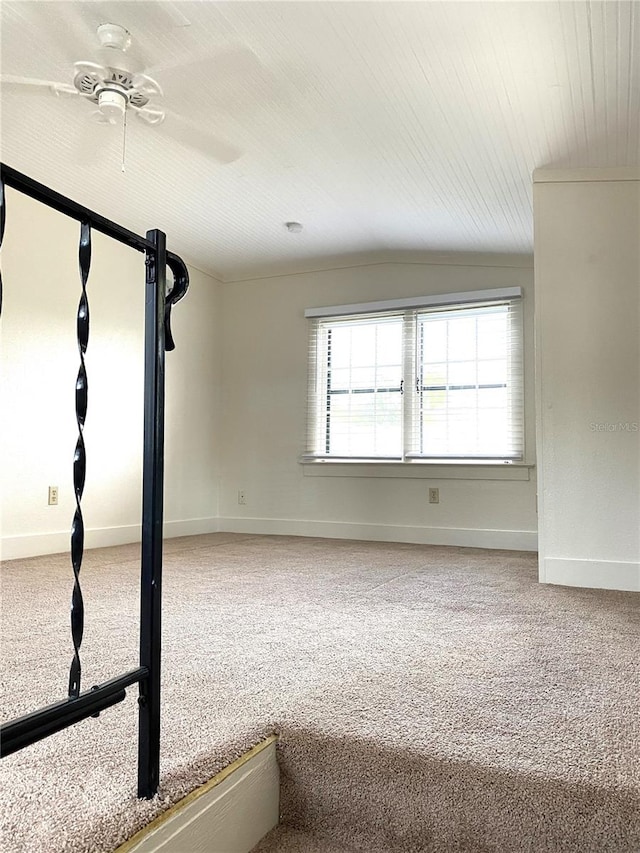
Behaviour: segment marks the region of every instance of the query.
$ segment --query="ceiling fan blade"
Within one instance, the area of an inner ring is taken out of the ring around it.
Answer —
[[[258,75],[263,76],[270,73],[254,51],[244,45],[232,45],[210,49],[195,56],[191,54],[187,61],[179,58],[157,63],[146,69],[146,72],[154,75],[170,71],[177,71],[182,74],[191,82],[199,77],[205,79],[213,73],[215,76],[241,79]],[[176,78],[174,73],[170,78],[166,78],[166,83]],[[178,83],[179,87],[184,88],[183,81]]]
[[[183,145],[194,149],[202,153],[206,156],[220,163],[225,164],[233,162],[241,157],[243,152],[231,144],[208,132],[189,120],[173,112],[165,111],[165,120],[157,124],[159,132],[169,137]]]
[[[59,83],[61,84],[56,83],[53,87],[54,94],[57,96],[70,97],[83,96],[75,87],[69,84]]]
[[[122,137],[123,131],[122,122],[103,116],[99,110],[89,111],[83,110],[82,119],[78,124],[74,134],[76,142],[76,153],[75,158],[78,165],[85,167],[108,169],[118,168],[122,161]]]
[[[98,124],[105,124],[113,126],[116,126],[118,123],[115,118],[104,115],[100,110],[96,110],[88,114],[94,122]]]
[[[146,107],[140,108],[133,108],[137,117],[141,120],[150,125],[156,125],[162,123],[165,118],[165,110],[158,110]]]
[[[3,92],[25,95],[33,94],[38,95],[48,94],[70,96],[76,96],[80,94],[73,86],[64,83],[9,75],[0,75],[0,87]]]
[[[95,73],[106,77],[106,68],[102,65],[89,61],[79,61],[74,63],[74,70],[76,75],[82,73],[88,73],[90,74]]]
[[[88,55],[95,45],[95,29],[86,19],[87,12],[85,3],[57,3],[53,6],[49,3],[21,3],[19,13],[22,20],[22,36],[20,43],[27,46],[26,51],[38,52],[43,48],[53,50],[60,68],[69,67],[79,56]],[[5,36],[5,20],[3,15],[3,36]]]
[[[180,8],[181,3],[166,1],[164,2],[155,3],[154,13],[159,13],[164,16],[168,25],[181,28],[191,26],[191,22],[183,13]]]
[[[96,127],[96,122],[89,120],[84,120],[76,134],[76,147],[75,160],[79,166],[86,167],[95,167],[105,160],[105,145],[101,137],[96,135],[101,133]]]
[[[191,25],[191,21],[184,15],[180,8],[184,4],[180,2],[171,2],[171,0],[158,0],[152,3],[144,3],[143,14],[146,27],[158,30],[187,27]],[[99,11],[104,20],[115,21],[126,20],[128,23],[132,10],[123,5],[122,0],[103,0],[99,2],[93,1],[92,6]],[[132,21],[136,22],[135,13]],[[133,29],[140,29],[139,25]]]
[[[132,86],[140,91],[150,98],[157,96],[163,97],[163,91],[159,84],[153,79],[147,75],[142,73],[138,73],[133,76],[132,81]]]

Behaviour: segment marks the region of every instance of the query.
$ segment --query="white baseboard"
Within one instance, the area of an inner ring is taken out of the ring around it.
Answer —
[[[537,531],[529,531],[452,528],[442,528],[425,526],[366,524],[345,522],[231,517],[220,517],[219,522],[219,531],[228,532],[302,536],[422,544],[445,545],[497,549],[537,551]]]
[[[219,519],[215,517],[190,519],[179,521],[165,521],[163,529],[164,538],[176,538],[176,537],[219,532]]]
[[[0,544],[0,555],[3,560],[7,560],[67,552],[70,548],[70,531],[66,530],[51,533],[3,537]],[[89,549],[139,542],[142,534],[140,525],[124,525],[115,527],[87,529],[85,533],[85,548]],[[218,518],[211,517],[176,521],[164,521],[164,538],[172,538],[219,531]]]
[[[581,587],[631,591],[640,591],[640,562],[622,562],[561,558],[546,558],[540,561],[540,581],[545,583]]]
[[[230,532],[363,540],[533,551],[537,550],[537,531],[487,529],[445,528],[410,525],[386,525],[306,520],[229,517],[217,518],[212,517],[164,522],[164,537],[171,538],[223,531]],[[69,550],[70,531],[58,531],[53,533],[3,537],[1,544],[1,558],[7,560],[65,552]],[[128,525],[108,528],[94,528],[86,531],[85,544],[86,549],[112,546],[140,541],[140,525]]]
[[[211,780],[161,815],[118,849],[116,853],[239,853],[248,853],[279,821],[279,771],[276,756],[275,737],[271,737],[251,750]]]

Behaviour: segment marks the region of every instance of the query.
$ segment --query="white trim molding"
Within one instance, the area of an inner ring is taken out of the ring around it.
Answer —
[[[404,463],[394,462],[372,462],[350,461],[337,462],[329,459],[309,460],[302,458],[301,463],[303,467],[303,477],[340,477],[373,478],[418,479],[500,480],[530,481],[531,477],[530,473],[534,465],[522,463],[497,464],[469,463],[465,462],[453,463],[449,461]]]
[[[374,313],[425,307],[431,307],[451,305],[472,304],[478,302],[498,301],[504,299],[522,298],[522,288],[518,286],[513,287],[499,288],[472,291],[456,292],[444,294],[391,299],[364,303],[354,303],[341,305],[306,308],[304,314],[305,318],[317,318],[341,316],[364,313]]]
[[[2,560],[8,560],[69,552],[70,530],[49,533],[3,537],[0,543],[0,556]],[[141,525],[124,525],[115,527],[86,529],[85,538],[85,549],[91,549],[139,542],[141,538]],[[163,529],[164,538],[170,538],[218,532],[218,519],[214,517],[172,521],[165,521]]]
[[[640,563],[633,562],[562,558],[547,558],[540,561],[540,581],[545,583],[578,587],[640,592]]]
[[[221,517],[219,521],[219,531],[226,532],[271,535],[285,535],[419,544],[453,546],[508,550],[537,551],[537,531],[455,528],[409,525],[396,525],[327,521],[267,518]]]
[[[314,256],[284,264],[276,262],[270,264],[250,265],[233,274],[223,276],[223,284],[316,274],[354,268],[382,266],[433,266],[510,268],[519,270],[526,269],[533,269],[533,252],[515,254],[511,253],[443,252],[412,250],[386,251],[354,252],[328,256]]]
[[[533,183],[558,183],[577,182],[640,181],[640,168],[636,167],[581,168],[570,169],[542,168],[533,170]]]

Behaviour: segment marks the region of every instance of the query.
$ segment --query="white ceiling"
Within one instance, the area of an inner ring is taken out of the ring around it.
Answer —
[[[3,93],[1,139],[3,161],[138,232],[157,227],[167,231],[169,247],[195,265],[226,280],[430,253],[532,253],[531,172],[539,166],[640,166],[640,5],[635,2],[282,2],[1,2],[1,6],[1,73],[72,82],[74,60],[95,58],[95,27],[106,20],[127,26],[134,39],[133,54],[141,58],[164,88],[164,104],[192,121],[191,148],[169,138],[170,122],[158,129],[129,120],[125,175],[120,172],[121,130],[92,123],[86,100]],[[241,149],[242,157],[224,166],[206,155],[208,133]],[[282,224],[289,219],[304,223],[302,234],[289,234]]]

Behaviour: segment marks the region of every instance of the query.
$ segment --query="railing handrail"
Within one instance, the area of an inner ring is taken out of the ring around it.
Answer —
[[[149,671],[144,667],[140,667],[125,674],[93,687],[89,690],[82,693],[75,699],[62,700],[5,723],[2,727],[2,739],[0,743],[0,757],[5,757],[40,740],[90,716],[97,716],[103,710],[125,699],[125,689],[147,677]]]

